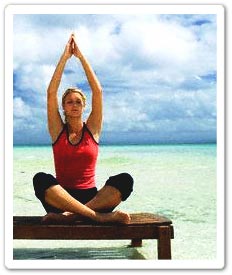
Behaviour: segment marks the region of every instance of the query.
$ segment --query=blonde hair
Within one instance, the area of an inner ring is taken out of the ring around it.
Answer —
[[[64,105],[66,96],[71,93],[79,93],[81,96],[85,107],[86,103],[86,97],[84,93],[83,93],[81,89],[75,88],[68,88],[64,93],[62,96],[62,105]]]

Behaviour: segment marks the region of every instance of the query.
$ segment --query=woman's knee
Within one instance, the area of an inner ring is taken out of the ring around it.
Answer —
[[[119,174],[120,176],[123,180],[123,181],[132,186],[133,186],[134,180],[132,176],[128,173],[123,173]]]
[[[44,181],[46,178],[46,174],[42,172],[39,172],[35,174],[33,178],[33,184],[35,188],[35,185],[39,184],[43,182],[44,182]]]
[[[45,193],[48,188],[54,185],[57,185],[58,183],[55,177],[54,178],[51,174],[47,174],[42,172],[38,172],[33,178],[33,183],[34,187],[35,195],[41,202],[47,213],[52,212],[56,213],[60,213],[62,212],[61,210],[46,203],[45,198]]]
[[[130,195],[133,190],[134,180],[132,176],[128,173],[121,173],[117,175],[111,177],[107,180],[106,185],[108,185],[112,186],[116,188],[120,191],[122,197],[122,201],[125,201]]]
[[[53,185],[57,185],[58,183],[55,177],[54,177],[50,174],[42,173],[44,172],[40,172],[36,174],[35,175],[33,178],[33,184],[36,197],[43,200],[44,198],[44,194],[47,189],[51,186]]]
[[[120,173],[122,174],[118,174],[118,179],[119,183],[123,185],[123,186],[129,190],[133,191],[131,190],[133,190],[134,180],[132,176],[128,173]]]

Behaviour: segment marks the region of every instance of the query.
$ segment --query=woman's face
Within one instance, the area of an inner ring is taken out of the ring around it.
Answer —
[[[84,104],[82,96],[79,93],[75,92],[71,92],[73,93],[69,93],[65,98],[63,105],[63,107],[66,117],[80,117],[82,114],[84,110],[85,104]]]

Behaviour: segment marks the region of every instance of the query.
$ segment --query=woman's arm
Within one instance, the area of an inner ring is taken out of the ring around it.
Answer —
[[[63,127],[63,122],[60,115],[59,111],[58,98],[58,90],[61,80],[65,65],[67,61],[72,55],[72,36],[71,36],[59,61],[53,75],[48,88],[47,91],[47,109],[48,125],[48,129],[53,143],[54,142],[55,142]]]
[[[100,83],[90,64],[80,51],[77,45],[76,40],[74,34],[73,36],[73,53],[80,61],[82,65],[89,83],[90,87],[92,91],[92,109],[90,114],[87,120],[87,126],[93,135],[97,142],[99,139],[102,127],[103,108],[102,95],[102,88]]]

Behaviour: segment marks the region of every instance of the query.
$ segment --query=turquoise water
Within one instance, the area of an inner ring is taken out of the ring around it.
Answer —
[[[135,183],[134,191],[129,199],[117,208],[130,212],[149,212],[164,215],[173,221],[175,233],[175,238],[172,242],[172,258],[180,260],[215,260],[217,255],[216,238],[217,189],[216,174],[216,145],[171,145],[101,146],[97,169],[97,187],[101,187],[109,176],[122,172],[128,172],[134,177]],[[157,257],[154,240],[144,240],[142,248],[128,248],[129,241],[56,241],[14,240],[14,259],[21,259],[144,259],[153,259]],[[13,184],[14,198],[14,215],[45,215],[44,210],[34,195],[32,184],[33,175],[39,171],[54,173],[53,159],[51,147],[47,146],[15,146],[14,151],[14,180]]]

